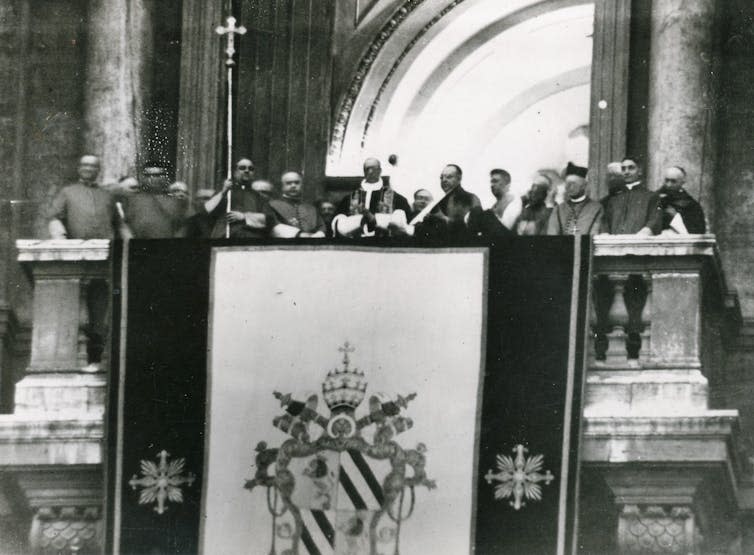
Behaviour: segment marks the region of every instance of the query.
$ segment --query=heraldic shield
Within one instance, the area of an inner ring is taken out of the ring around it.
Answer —
[[[396,440],[396,436],[412,427],[413,421],[402,413],[417,395],[386,397],[379,395],[370,395],[367,410],[357,410],[368,393],[365,374],[357,368],[351,368],[349,355],[355,350],[347,343],[339,349],[343,354],[342,368],[329,371],[322,385],[322,395],[330,416],[322,415],[318,395],[311,395],[304,401],[295,400],[292,395],[274,392],[286,412],[273,420],[273,425],[291,436],[280,447],[272,448],[262,441],[256,446],[255,477],[245,483],[248,490],[263,486],[267,491],[267,506],[271,516],[272,535],[270,555],[336,554],[395,555],[400,553],[401,524],[413,514],[416,486],[433,489],[435,485],[425,474],[426,448],[422,443],[411,449],[404,449]]]

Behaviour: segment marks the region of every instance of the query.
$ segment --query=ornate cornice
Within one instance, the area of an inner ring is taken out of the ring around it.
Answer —
[[[392,16],[381,28],[361,58],[340,105],[335,121],[331,138],[329,154],[331,158],[338,156],[342,149],[346,131],[356,100],[361,91],[365,80],[380,52],[401,24],[422,4],[425,0],[405,0],[400,8],[395,11]],[[381,85],[375,98],[372,103],[362,137],[362,144],[382,95],[400,65],[408,54],[427,32],[446,15],[465,0],[453,0],[425,25],[418,32],[405,48],[392,65]]]

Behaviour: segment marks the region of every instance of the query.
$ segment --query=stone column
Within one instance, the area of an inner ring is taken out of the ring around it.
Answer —
[[[149,60],[152,54],[151,0],[92,0],[89,4],[85,114],[86,127],[85,138],[85,150],[101,157],[102,163],[101,179],[105,182],[117,181],[120,176],[135,173],[141,148],[142,120],[151,71]]]
[[[652,2],[649,102],[649,155],[647,181],[650,190],[661,187],[664,168],[673,165],[683,166],[687,173],[687,191],[702,203],[709,222],[714,222],[714,197],[712,189],[716,162],[715,131],[717,122],[716,105],[717,72],[718,58],[716,32],[716,8],[719,3],[714,0],[664,0]]]

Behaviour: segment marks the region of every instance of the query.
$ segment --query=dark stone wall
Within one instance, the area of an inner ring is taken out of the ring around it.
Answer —
[[[305,178],[304,196],[309,200],[317,198],[322,188],[330,127],[332,66],[331,42],[334,27],[335,3],[298,0],[283,2],[272,0],[242,0],[239,21],[247,26],[249,33],[239,44],[238,97],[234,150],[237,156],[250,155],[257,167],[257,174],[277,182],[283,171],[294,168],[303,171]]]
[[[722,69],[719,150],[719,171],[715,186],[715,198],[718,215],[716,219],[715,226],[729,284],[739,291],[744,316],[754,317],[754,218],[754,122],[754,4],[749,0],[731,0],[724,3],[725,15],[725,26],[723,32],[723,65]]]
[[[86,2],[79,0],[61,3],[54,0],[36,0],[31,3],[30,41],[27,59],[24,64],[26,86],[25,95],[26,109],[22,182],[18,185],[23,196],[30,200],[43,200],[57,186],[75,176],[76,159],[80,154],[83,130],[83,108],[85,69],[85,34]]]

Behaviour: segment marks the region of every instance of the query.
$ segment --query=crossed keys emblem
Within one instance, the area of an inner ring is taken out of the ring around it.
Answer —
[[[544,464],[544,456],[540,454],[532,457],[525,457],[528,450],[521,444],[514,446],[515,460],[509,456],[496,455],[498,472],[494,473],[490,469],[485,476],[486,481],[491,485],[494,481],[499,482],[495,487],[494,499],[513,499],[508,503],[517,511],[526,505],[525,500],[541,501],[542,497],[542,482],[548,486],[554,477],[549,470],[542,472],[542,468]]]

